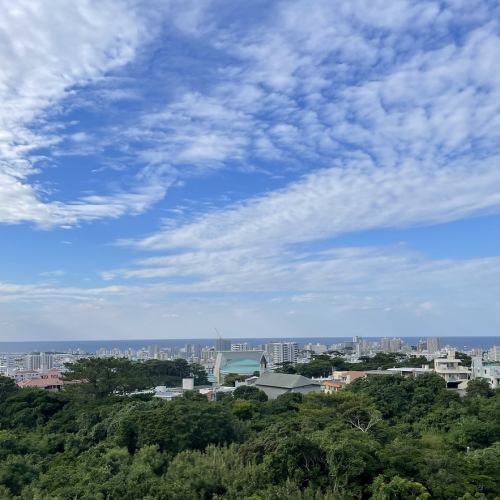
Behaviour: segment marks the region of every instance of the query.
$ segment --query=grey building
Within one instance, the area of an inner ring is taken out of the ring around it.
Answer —
[[[275,365],[287,362],[296,363],[297,361],[299,349],[297,342],[275,342],[273,343],[266,344],[266,350]]]
[[[299,393],[306,394],[312,392],[321,392],[321,384],[318,382],[300,375],[273,373],[265,372],[255,381],[254,386],[266,393],[269,399],[274,399],[283,394],[290,393]]]
[[[441,343],[440,338],[436,337],[431,337],[427,339],[427,351],[432,354],[440,351],[441,347]]]
[[[231,349],[231,340],[228,339],[224,339],[220,337],[216,339],[215,345],[215,349],[217,352],[226,351],[230,351]]]

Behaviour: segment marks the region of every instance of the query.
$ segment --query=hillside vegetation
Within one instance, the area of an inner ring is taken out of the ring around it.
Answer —
[[[500,395],[482,382],[472,381],[465,399],[445,389],[443,380],[432,374],[411,378],[380,376],[357,381],[334,395],[313,394],[305,397],[291,393],[269,402],[259,390],[241,390],[214,403],[193,391],[169,402],[145,396],[118,396],[124,389],[144,385],[140,371],[130,371],[130,381],[114,360],[96,360],[75,366],[67,377],[86,381],[59,393],[17,388],[10,379],[0,378],[0,499],[167,499],[178,500],[218,499],[275,500],[288,499],[497,499],[500,489]],[[155,382],[177,374],[167,373],[156,363]]]

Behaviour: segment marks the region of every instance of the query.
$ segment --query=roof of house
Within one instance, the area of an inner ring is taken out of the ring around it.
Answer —
[[[267,372],[263,374],[256,380],[255,385],[266,386],[290,389],[295,388],[313,385],[320,386],[321,384],[314,380],[305,377],[301,375],[274,373]]]
[[[57,370],[50,370],[48,373],[42,374],[39,377],[23,381],[18,383],[18,386],[23,387],[34,387],[43,388],[55,386],[59,386],[64,385],[63,381],[60,377],[60,372]]]
[[[361,377],[365,376],[365,371],[347,370],[343,370],[339,371],[335,371],[334,373],[339,375],[342,376],[346,376],[350,375],[352,377]]]
[[[250,375],[261,369],[261,364],[266,362],[266,358],[263,351],[255,351],[222,351],[218,352],[216,363],[216,369],[225,374],[231,373],[244,374]]]
[[[330,380],[326,380],[322,382],[322,385],[332,387],[342,387],[343,385],[341,382],[337,381]]]
[[[265,354],[263,350],[248,350],[246,351],[218,351],[218,355],[220,354],[224,359],[231,360],[241,360],[252,359],[260,361]]]

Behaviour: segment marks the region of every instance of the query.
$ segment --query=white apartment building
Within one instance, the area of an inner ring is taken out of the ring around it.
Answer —
[[[323,354],[327,352],[328,351],[328,347],[326,345],[317,343],[315,344],[309,343],[304,346],[304,350],[310,351],[315,354]]]
[[[486,379],[489,383],[492,388],[500,388],[500,361],[483,361],[482,357],[473,357],[472,366],[472,379],[481,378]]]
[[[246,342],[242,342],[244,343],[235,343],[231,344],[231,351],[246,351],[250,350],[250,347],[248,343]]]
[[[445,380],[449,388],[463,388],[464,384],[471,376],[471,372],[469,368],[461,366],[461,360],[455,357],[455,351],[448,351],[446,358],[436,358],[434,361],[434,371]]]
[[[266,351],[272,359],[274,365],[288,362],[292,363],[296,363],[297,361],[299,350],[298,344],[295,342],[276,342],[274,343],[266,344]]]
[[[24,357],[24,366],[26,370],[38,370],[44,372],[49,370],[53,368],[54,364],[54,358],[53,354],[43,353],[44,352],[40,353],[29,354]]]
[[[488,352],[488,360],[491,361],[500,361],[500,346],[494,346],[490,348]]]

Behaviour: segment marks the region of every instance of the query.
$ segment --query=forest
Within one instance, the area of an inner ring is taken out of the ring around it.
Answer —
[[[72,364],[65,377],[76,382],[58,393],[18,388],[11,379],[0,377],[0,499],[80,499],[173,499],[318,500],[369,499],[382,500],[413,499],[489,499],[500,498],[500,394],[481,380],[471,381],[464,397],[446,389],[442,379],[431,373],[408,379],[390,374],[359,379],[335,394],[286,394],[273,401],[255,387],[238,387],[233,394],[212,402],[191,390],[172,401],[158,400],[147,394],[129,395],[136,389],[152,383],[168,385],[183,376],[193,375],[198,383],[206,383],[199,367],[182,362],[134,363],[125,360],[93,359]]]

